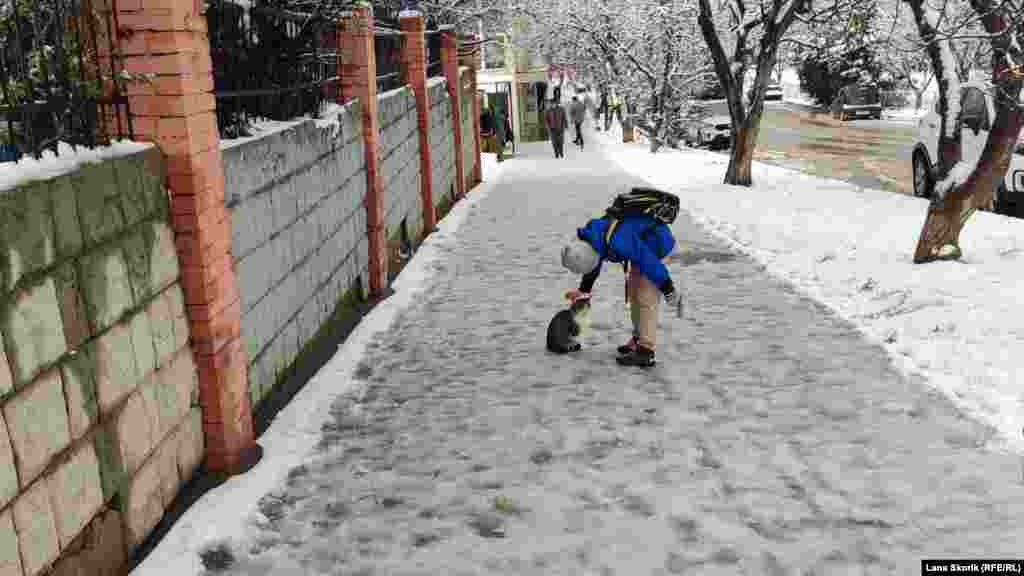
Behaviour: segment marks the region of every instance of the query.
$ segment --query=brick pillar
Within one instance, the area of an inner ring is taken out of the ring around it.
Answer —
[[[230,218],[224,202],[224,175],[215,110],[212,69],[205,17],[200,12],[199,0],[169,0],[157,4],[124,2],[119,4],[120,45],[128,72],[156,73],[154,82],[130,82],[127,87],[136,139],[156,143],[166,156],[171,215],[181,269],[181,279],[190,325],[192,347],[198,368],[207,466],[212,470],[233,475],[253,463],[259,452],[254,437],[247,384],[247,361],[240,334],[239,292],[232,265]]]
[[[458,53],[458,42],[454,28],[447,28],[442,31],[441,48],[441,55],[442,67],[447,80],[447,89],[450,97],[454,137],[455,155],[457,176],[456,181],[456,190],[458,199],[465,195],[464,160],[462,139],[461,106],[461,87],[459,75]]]
[[[378,153],[378,120],[374,25],[371,8],[365,2],[357,5],[343,18],[342,45],[341,85],[343,93],[359,99],[362,119],[362,132],[367,180],[365,204],[367,213],[368,255],[368,280],[370,296],[375,297],[381,295],[387,284],[386,271],[387,263],[384,224],[383,181]]]
[[[482,180],[482,165],[480,133],[480,100],[477,85],[477,73],[479,52],[480,48],[476,48],[471,55],[467,55],[462,62],[471,69],[469,73],[472,104],[474,135],[473,133],[475,155],[473,159],[473,185],[479,184]],[[479,37],[474,36],[473,40],[479,40]]]
[[[415,96],[420,152],[421,183],[420,190],[422,202],[424,235],[433,230],[436,222],[436,216],[433,203],[432,182],[432,163],[430,143],[429,96],[426,86],[426,45],[424,33],[425,28],[423,16],[418,12],[403,12],[399,20],[401,30],[405,33],[402,57],[405,76],[404,82],[411,86]]]

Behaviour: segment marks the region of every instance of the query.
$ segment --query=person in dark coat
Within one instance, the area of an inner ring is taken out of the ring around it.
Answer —
[[[504,150],[506,143],[506,137],[507,119],[504,107],[496,107],[494,124],[495,136],[495,143],[498,162],[503,162],[504,158]]]
[[[556,158],[564,158],[564,144],[565,132],[568,127],[568,121],[566,113],[563,107],[555,100],[551,100],[544,114],[545,125],[549,133]]]
[[[599,109],[599,114],[603,122],[605,132],[610,129],[610,115],[608,93],[606,92],[602,92]]]
[[[570,107],[570,113],[576,132],[574,143],[582,148],[584,144],[582,133],[582,126],[585,120],[586,107],[583,101],[574,95]]]

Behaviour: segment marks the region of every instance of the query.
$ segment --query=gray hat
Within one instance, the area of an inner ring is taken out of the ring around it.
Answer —
[[[563,247],[562,256],[562,264],[569,270],[578,274],[585,274],[594,270],[600,262],[600,258],[598,254],[590,244],[581,240],[577,240]]]

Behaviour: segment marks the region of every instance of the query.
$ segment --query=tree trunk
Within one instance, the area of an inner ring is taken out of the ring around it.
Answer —
[[[959,235],[965,223],[976,210],[991,205],[993,192],[1003,181],[1024,120],[1024,113],[1018,105],[1023,79],[1006,66],[1015,60],[1007,51],[1012,51],[1012,56],[1018,56],[1021,50],[1010,43],[1011,38],[997,33],[1007,29],[1009,19],[1004,11],[983,0],[971,0],[971,6],[981,16],[985,30],[991,35],[992,57],[992,81],[996,88],[995,101],[996,114],[977,165],[962,185],[946,193],[942,201],[930,207],[914,255],[914,263],[921,263],[960,256]],[[914,0],[911,4],[923,38],[935,38],[934,31],[922,23],[920,0]],[[942,71],[938,50],[929,50],[934,70]],[[940,159],[944,166],[943,174],[947,173],[951,161],[943,158],[944,136],[940,141]],[[955,141],[946,144],[959,146],[959,132],[962,128],[958,127]],[[940,96],[945,89],[939,74]],[[945,102],[940,99],[940,107],[945,115]],[[948,245],[950,250],[942,252]]]
[[[747,122],[736,128],[728,167],[724,179],[725,184],[748,186],[752,186],[752,162],[756,139],[756,128],[751,127]]]
[[[760,123],[763,110],[763,105],[759,103],[750,108],[744,121],[735,126],[729,164],[724,179],[725,184],[748,186],[752,186],[752,162],[759,133]]]
[[[992,203],[993,193],[1005,176],[1017,137],[1024,122],[1024,112],[1001,107],[997,112],[992,128],[976,168],[962,185],[947,192],[942,202],[930,206],[914,254],[914,263],[924,263],[938,260],[959,258],[962,254],[959,244],[959,235],[970,216],[979,209],[987,209]],[[941,250],[948,245],[949,249],[945,253]]]

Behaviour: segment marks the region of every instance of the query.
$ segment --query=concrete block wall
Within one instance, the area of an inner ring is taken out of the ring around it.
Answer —
[[[474,164],[476,157],[475,141],[473,136],[475,128],[473,100],[476,96],[470,87],[470,69],[466,67],[460,67],[459,72],[461,95],[460,100],[461,108],[462,140],[463,156],[464,160],[462,177],[465,184],[465,190],[469,191],[474,185]]]
[[[430,145],[431,149],[433,202],[436,208],[446,199],[450,201],[455,197],[455,176],[456,166],[454,148],[454,136],[452,124],[451,99],[447,93],[446,80],[442,77],[428,79],[429,105],[430,109]]]
[[[222,146],[225,169],[225,200],[232,218],[232,257],[240,291],[241,329],[249,360],[249,395],[254,407],[265,397],[334,312],[342,298],[357,286],[363,295],[367,293],[368,245],[365,200],[367,185],[363,144],[361,140],[359,101],[354,101],[326,119],[300,121],[293,126],[258,139]]]
[[[407,239],[416,243],[421,236],[423,225],[422,200],[420,190],[419,138],[414,93],[409,86],[378,95],[378,114],[379,128],[378,151],[383,178],[385,239],[392,240],[399,237],[401,223],[405,221]]]
[[[82,166],[74,172],[0,191],[0,333],[0,573],[33,576],[52,568],[57,573],[116,573],[162,517],[163,512],[203,459],[203,438],[198,401],[198,381],[179,276],[179,265],[169,218],[164,159],[156,148],[149,147],[133,154]]]

